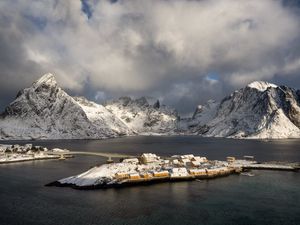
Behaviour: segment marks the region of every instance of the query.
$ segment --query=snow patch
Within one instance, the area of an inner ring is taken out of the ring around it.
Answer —
[[[247,85],[247,87],[253,88],[258,90],[262,92],[266,91],[267,89],[271,87],[273,88],[277,88],[278,86],[274,84],[263,81],[255,81]]]

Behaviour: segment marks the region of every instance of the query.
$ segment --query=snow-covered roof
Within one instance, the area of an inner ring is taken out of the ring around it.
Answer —
[[[149,158],[155,158],[158,156],[156,154],[150,153],[144,153],[143,152],[142,157]]]
[[[187,169],[184,167],[180,167],[182,168],[172,168],[172,172],[174,173],[183,172],[187,172]]]
[[[188,171],[193,172],[206,172],[206,169],[191,169]]]
[[[190,159],[194,158],[194,155],[192,154],[189,154],[185,155],[181,155],[180,158],[183,159]]]
[[[139,159],[137,158],[131,158],[127,159],[124,159],[123,162],[126,163],[138,163],[139,161]]]
[[[191,162],[190,159],[184,158],[180,160],[185,163],[190,162]]]

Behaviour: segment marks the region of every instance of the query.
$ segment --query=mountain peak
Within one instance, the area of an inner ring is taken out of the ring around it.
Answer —
[[[43,76],[33,83],[33,86],[37,87],[43,85],[52,86],[56,86],[57,84],[57,82],[54,75],[50,73],[48,73],[44,75]]]
[[[255,81],[251,83],[246,86],[254,89],[258,89],[256,90],[263,92],[269,88],[269,87],[273,87],[274,88],[278,87],[277,85],[264,81]]]

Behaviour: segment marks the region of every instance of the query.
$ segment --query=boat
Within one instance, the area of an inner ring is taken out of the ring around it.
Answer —
[[[198,182],[203,182],[203,180],[197,179],[194,180]]]
[[[244,176],[248,176],[252,177],[256,175],[250,172],[241,172],[243,173],[239,173]]]

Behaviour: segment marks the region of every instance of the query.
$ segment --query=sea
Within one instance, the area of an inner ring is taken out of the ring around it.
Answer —
[[[63,160],[35,161],[0,165],[0,225],[126,225],[202,225],[300,225],[300,172],[272,171],[252,171],[256,176],[233,175],[226,177],[200,181],[188,181],[173,183],[163,183],[114,189],[96,190],[77,190],[67,187],[44,187],[48,183],[63,178],[81,173],[96,165],[104,164],[107,159],[97,156],[87,156],[79,155],[74,158]],[[177,154],[191,154],[203,156],[212,159],[225,160],[226,156],[234,156],[238,158],[248,155],[254,156],[259,161],[277,161],[300,162],[300,140],[295,139],[266,141],[256,140],[241,140],[217,138],[203,138],[195,136],[177,136],[167,137],[152,136],[148,137],[140,136],[101,140],[66,140],[44,141],[7,141],[0,144],[21,144],[30,143],[51,148],[57,147],[71,150],[119,153],[137,155],[146,152],[156,153],[163,156],[169,156]]]

